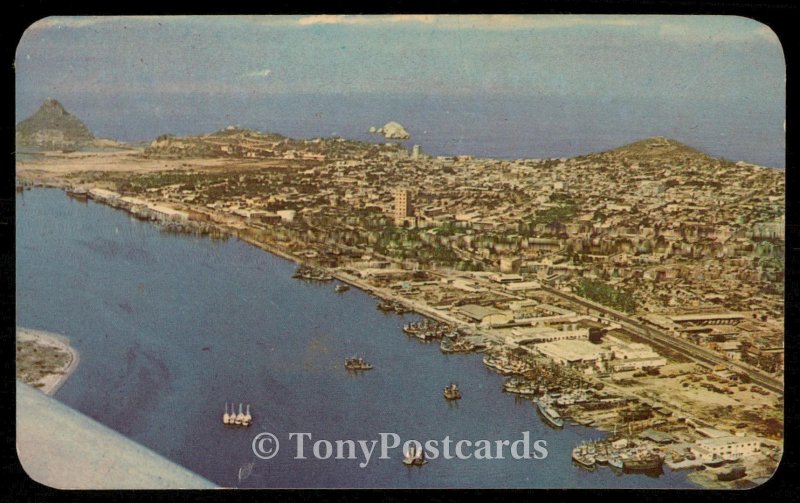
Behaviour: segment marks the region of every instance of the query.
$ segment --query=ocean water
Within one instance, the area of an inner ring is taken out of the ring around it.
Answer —
[[[570,157],[615,148],[653,135],[670,137],[713,155],[778,168],[785,167],[785,105],[764,100],[736,100],[723,98],[702,101],[669,97],[663,99],[496,95],[451,96],[410,93],[406,94],[298,95],[236,96],[224,95],[104,96],[92,95],[64,103],[68,110],[84,120],[96,135],[130,141],[148,141],[165,132],[181,135],[208,133],[232,125],[279,133],[295,138],[327,137],[333,135],[373,142],[383,141],[381,137],[366,133],[370,126],[381,126],[391,120],[401,122],[412,136],[404,145],[419,144],[424,152],[433,155],[470,155],[503,159]],[[35,111],[40,103],[18,101],[17,121]]]
[[[501,392],[502,377],[483,367],[480,355],[443,355],[436,346],[409,340],[401,331],[402,324],[419,317],[386,315],[376,309],[376,299],[356,289],[336,295],[331,284],[309,284],[291,278],[295,265],[237,240],[213,241],[205,238],[161,233],[155,226],[131,218],[125,213],[91,202],[81,203],[54,189],[34,189],[17,195],[16,324],[67,335],[82,357],[76,371],[54,397],[218,484],[230,487],[398,487],[693,488],[685,473],[666,470],[661,476],[617,475],[605,467],[590,473],[571,464],[570,450],[582,439],[603,437],[601,432],[568,425],[558,432],[543,424],[531,403]],[[353,459],[313,460],[311,446],[306,446],[306,459],[294,459],[296,450],[289,433],[309,433],[312,440],[380,440],[380,433],[395,433],[403,440],[518,440],[528,431],[531,440],[545,440],[548,455],[545,459],[461,460],[434,459],[421,469],[404,467],[400,448],[389,451],[390,460],[372,459],[364,469]],[[226,402],[250,404],[255,423],[250,429],[232,429],[220,423]],[[260,432],[272,432],[282,445],[271,460],[258,459],[252,449],[253,438]],[[343,367],[344,357],[363,354],[376,368],[361,375],[348,374]],[[440,390],[451,381],[457,382],[465,395],[456,405],[445,402]]]

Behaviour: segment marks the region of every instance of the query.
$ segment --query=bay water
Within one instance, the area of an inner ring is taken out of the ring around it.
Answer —
[[[570,450],[582,440],[605,436],[596,430],[569,425],[554,431],[540,420],[532,403],[501,392],[503,377],[485,368],[479,354],[442,355],[437,346],[411,340],[401,332],[402,324],[420,319],[417,315],[386,315],[376,309],[377,299],[355,288],[338,295],[332,283],[308,283],[291,278],[296,265],[238,240],[216,241],[202,237],[164,233],[157,227],[100,204],[78,202],[57,189],[34,189],[16,195],[16,325],[67,335],[80,354],[80,365],[54,397],[221,486],[284,488],[675,488],[694,487],[683,472],[666,471],[659,477],[636,474],[617,475],[606,467],[590,472],[571,464]],[[531,442],[544,439],[548,455],[545,459],[513,459],[506,448],[505,459],[432,459],[422,468],[404,467],[400,447],[389,451],[390,459],[351,459],[313,459],[314,440],[380,440],[380,433],[394,433],[404,440],[519,440],[527,431]],[[226,402],[250,404],[255,423],[248,429],[223,426],[222,416]],[[281,444],[274,458],[263,461],[252,452],[253,438],[261,432],[271,432]],[[376,367],[356,376],[343,369],[344,358],[361,354]],[[459,383],[464,399],[452,404],[443,399],[442,388],[451,382]],[[296,459],[296,441],[288,439],[291,433],[309,433],[304,459]]]

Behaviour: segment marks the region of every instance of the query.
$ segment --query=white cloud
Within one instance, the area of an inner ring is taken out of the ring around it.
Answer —
[[[302,26],[321,25],[351,25],[374,26],[387,24],[404,23],[423,23],[428,24],[434,22],[438,16],[426,15],[391,15],[387,16],[383,15],[378,16],[374,15],[313,15],[300,18],[296,23]]]
[[[302,26],[321,25],[349,25],[372,26],[411,23],[431,25],[441,29],[482,29],[487,30],[544,29],[580,26],[635,26],[650,22],[647,16],[624,16],[602,15],[589,16],[571,15],[371,15],[367,16],[351,15],[313,15],[300,18],[296,23]]]

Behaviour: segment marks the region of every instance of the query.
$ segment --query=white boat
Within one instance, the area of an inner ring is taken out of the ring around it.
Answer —
[[[548,401],[540,400],[535,401],[538,411],[548,425],[557,428],[563,428],[564,422],[559,413],[552,407]]]
[[[228,405],[226,401],[225,406],[225,412],[223,415],[223,423],[226,424],[231,424],[231,420],[230,415],[228,412]]]
[[[242,405],[240,402],[239,406],[239,410],[238,413],[235,418],[234,423],[234,424],[238,425],[242,425],[244,420],[244,415],[242,411]]]
[[[245,426],[250,426],[252,422],[252,417],[250,413],[250,407],[249,403],[246,407],[246,411],[244,416],[243,419],[242,425]]]
[[[417,451],[416,446],[412,445],[409,450],[404,453],[404,458],[403,463],[408,466],[421,466],[427,463],[425,457],[424,448]]]

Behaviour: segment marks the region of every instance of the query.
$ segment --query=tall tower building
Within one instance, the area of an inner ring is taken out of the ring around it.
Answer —
[[[411,195],[409,190],[405,189],[395,189],[394,214],[394,219],[395,225],[402,226],[407,217],[412,216]]]
[[[412,154],[411,158],[414,160],[420,159],[419,158],[420,153],[420,149],[419,145],[414,145],[412,148]]]

